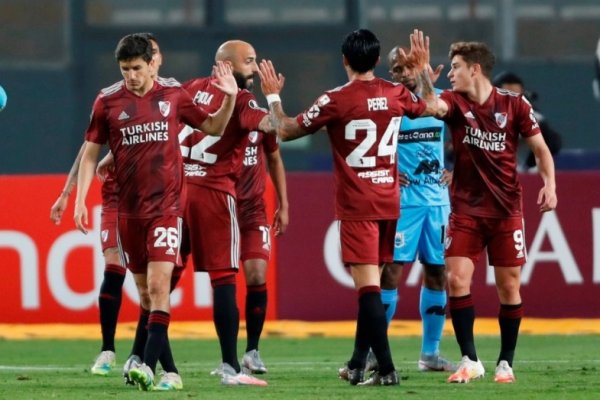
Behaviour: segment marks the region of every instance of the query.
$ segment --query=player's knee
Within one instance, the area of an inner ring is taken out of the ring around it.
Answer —
[[[209,275],[211,283],[211,287],[214,289],[219,286],[230,285],[236,285],[236,272],[227,270],[229,271],[209,271]]]
[[[390,264],[386,264],[382,271],[381,278],[381,282],[380,284],[382,289],[396,289],[402,274],[403,264],[395,263]]]
[[[447,277],[446,270],[444,265],[439,265],[423,264],[424,270],[424,286],[429,289],[434,290],[441,291],[445,289],[446,285]]]

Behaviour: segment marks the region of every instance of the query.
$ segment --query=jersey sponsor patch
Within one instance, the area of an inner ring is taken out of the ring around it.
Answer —
[[[322,107],[326,105],[330,102],[330,97],[325,94],[318,98],[317,103],[318,105]]]
[[[398,134],[398,143],[430,142],[438,142],[442,140],[442,127],[430,127],[428,128],[420,128],[409,130],[400,131]]]
[[[255,99],[251,99],[248,103],[249,107],[256,110],[260,110],[266,112],[268,112],[268,110],[260,106]]]

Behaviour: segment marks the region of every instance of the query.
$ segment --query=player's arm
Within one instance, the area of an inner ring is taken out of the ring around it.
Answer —
[[[285,81],[285,77],[281,74],[276,73],[273,65],[270,60],[262,60],[260,64],[258,73],[261,81],[261,89],[266,98],[269,105],[270,114],[270,120],[273,130],[278,134],[282,141],[287,141],[294,140],[310,134],[302,129],[295,118],[291,118],[286,115],[283,109],[281,100],[279,96]],[[269,132],[267,129],[265,132]]]
[[[110,150],[98,163],[96,169],[96,174],[99,179],[103,182],[105,181],[110,169],[111,170],[114,169],[114,156]]]
[[[234,110],[236,101],[236,97],[239,89],[232,73],[231,66],[220,61],[217,61],[217,65],[213,66],[213,72],[214,80],[210,83],[225,94],[221,107],[216,112],[209,115],[198,128],[208,135],[215,136],[222,136]]]
[[[421,97],[426,104],[426,108],[420,116],[433,116],[437,118],[442,118],[448,113],[448,107],[446,103],[436,95],[432,79],[435,73],[431,71],[430,60],[430,41],[428,36],[424,36],[422,31],[415,29],[410,36],[410,41],[411,47],[408,55],[405,54],[403,50],[399,48],[399,56],[407,59],[409,64],[414,65],[417,72],[416,77],[418,86],[421,90]]]
[[[550,211],[556,208],[557,204],[556,186],[555,179],[555,170],[552,155],[541,134],[537,134],[524,139],[530,148],[535,157],[539,173],[542,178],[544,185],[539,192],[537,202],[540,208],[540,212]]]
[[[75,205],[74,218],[77,229],[87,235],[88,213],[86,205],[86,198],[93,178],[95,173],[96,166],[96,162],[100,153],[101,145],[90,141],[86,141],[84,151],[82,155],[79,167],[77,183],[77,195]]]
[[[78,172],[81,158],[85,148],[85,141],[81,147],[73,163],[62,191],[57,199],[51,208],[50,219],[57,225],[61,224],[60,223],[64,212],[67,207],[69,197],[77,181]]]
[[[274,186],[277,193],[279,206],[275,214],[273,226],[276,236],[283,234],[287,228],[289,221],[289,206],[287,194],[287,188],[286,184],[285,169],[279,148],[276,151],[266,154],[269,171]]]

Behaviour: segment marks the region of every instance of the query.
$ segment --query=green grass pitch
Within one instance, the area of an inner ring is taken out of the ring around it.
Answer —
[[[90,375],[89,369],[99,349],[99,341],[71,340],[36,340],[32,341],[0,340],[0,399],[138,399],[145,396],[154,399],[241,399],[245,400],[274,399],[361,399],[378,400],[419,399],[504,400],[527,399],[600,399],[600,336],[530,336],[522,335],[519,340],[514,368],[517,379],[516,384],[501,385],[493,382],[493,373],[499,346],[499,337],[477,337],[478,354],[486,368],[486,377],[464,385],[446,383],[447,373],[420,373],[415,369],[420,347],[420,338],[392,337],[391,344],[394,360],[402,378],[401,386],[392,387],[353,387],[337,378],[337,369],[348,359],[352,349],[352,340],[324,338],[294,339],[266,338],[261,341],[261,354],[269,370],[268,374],[262,376],[269,382],[269,387],[223,387],[217,378],[208,373],[220,363],[218,344],[215,340],[173,340],[172,345],[175,357],[185,388],[179,392],[144,393],[123,384],[121,369],[130,348],[130,341],[117,341],[117,369],[108,377],[104,378]],[[455,361],[459,358],[458,349],[453,337],[444,337],[442,344],[443,354]],[[238,353],[242,353],[245,341],[241,338]]]

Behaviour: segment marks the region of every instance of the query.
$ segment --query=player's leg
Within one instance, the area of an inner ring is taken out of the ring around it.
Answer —
[[[461,351],[462,359],[456,372],[449,377],[448,382],[467,383],[472,379],[484,376],[484,371],[476,353],[473,328],[475,319],[475,311],[474,304],[470,289],[475,262],[484,245],[478,222],[471,217],[452,214],[450,220],[446,241],[445,261],[447,272],[449,298],[448,302],[456,339]]]
[[[342,221],[340,225],[342,246],[342,259],[346,265],[350,265],[350,270],[357,292],[359,302],[354,352],[348,364],[349,375],[348,379],[352,385],[361,383],[368,351],[371,347],[378,361],[379,369],[365,384],[380,384],[391,385],[399,383],[391,355],[387,333],[387,324],[385,316],[385,311],[381,298],[379,265],[385,262],[391,262],[393,254],[393,238],[395,231],[395,221]]]
[[[91,369],[92,374],[106,376],[112,369],[115,365],[116,360],[114,339],[115,337],[116,328],[122,297],[122,287],[125,277],[126,270],[119,257],[116,239],[116,232],[117,216],[116,212],[112,212],[108,213],[104,212],[101,218],[101,244],[103,252],[105,264],[104,277],[100,289],[98,299],[99,313],[102,337],[102,343],[101,352],[96,359],[94,364]]]
[[[381,298],[385,309],[386,321],[388,327],[395,314],[397,308],[397,304],[399,300],[398,284],[403,272],[403,263],[395,262],[384,265],[381,274],[381,278],[380,282],[381,286]]]
[[[524,231],[522,218],[509,218],[499,222],[494,228],[494,234],[488,248],[490,262],[494,267],[497,290],[500,303],[499,317],[498,317],[501,335],[501,348],[497,363],[496,376],[495,381],[503,383],[510,383],[515,381],[512,367],[523,311],[522,300],[520,294],[520,281],[521,267],[526,261],[526,252],[524,240]]]
[[[246,350],[242,360],[242,366],[252,373],[266,373],[267,369],[260,356],[259,349],[259,342],[266,316],[268,295],[266,278],[267,268],[271,245],[270,230],[266,222],[266,216],[264,212],[264,207],[256,207],[248,208],[239,203],[241,206],[239,210],[241,238],[241,256],[246,284],[246,297],[245,308],[247,341]],[[245,212],[246,208],[250,212]]]
[[[386,318],[389,326],[389,324],[395,313],[399,297],[398,288],[404,265],[412,262],[416,259],[417,247],[422,228],[422,221],[424,216],[420,208],[416,207],[401,208],[401,215],[396,224],[396,229],[394,237],[393,258],[394,262],[386,264],[383,269],[381,279],[382,299],[386,312]]]
[[[259,348],[259,342],[266,316],[267,300],[267,292],[266,277],[267,261],[263,259],[250,259],[243,262],[247,288],[245,311],[246,315],[246,322],[247,344],[245,354],[242,361],[244,367],[254,373],[266,373],[267,369],[260,357]]]
[[[419,371],[454,371],[455,367],[452,363],[440,356],[440,343],[446,319],[447,296],[446,287],[446,271],[444,263],[444,249],[445,229],[448,218],[449,206],[433,206],[424,208],[426,210],[421,237],[419,241],[419,249],[420,259],[423,266],[423,281],[420,293],[420,304],[419,309],[423,326],[421,353],[418,365]]]
[[[520,325],[523,315],[523,307],[519,291],[520,283],[520,266],[516,267],[494,267],[497,289],[500,301],[500,307],[498,319],[500,328],[501,338],[501,347],[497,363],[495,381],[502,383],[511,383],[515,381],[515,377],[512,368],[513,362],[519,331]]]

